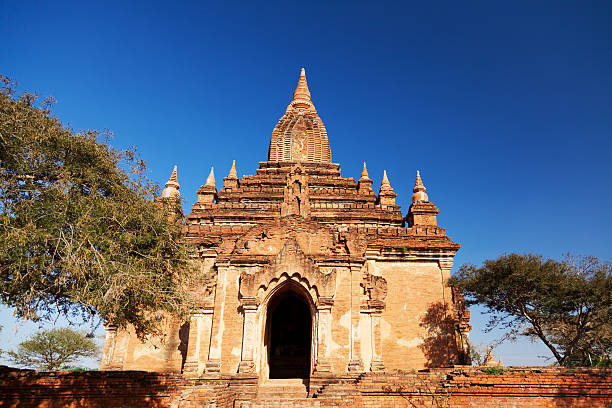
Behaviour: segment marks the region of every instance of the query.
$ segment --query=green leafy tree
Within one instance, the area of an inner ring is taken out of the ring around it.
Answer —
[[[468,264],[463,265],[449,283],[462,289],[468,305],[481,304],[491,316],[487,325],[489,330],[497,326],[507,330],[507,336],[512,339],[522,335],[541,340],[552,353],[559,365],[593,365],[610,361],[611,346],[610,337],[612,310],[612,266],[593,257],[571,259],[561,262],[532,255],[509,254],[494,260],[486,260],[481,268]]]
[[[141,337],[159,331],[160,311],[180,316],[186,314],[191,304],[190,293],[184,289],[193,281],[194,271],[189,266],[192,249],[183,241],[180,224],[169,219],[167,211],[153,200],[159,195],[159,187],[146,178],[146,166],[133,149],[119,151],[102,142],[109,135],[94,131],[76,132],[65,126],[51,113],[52,99],[41,101],[36,95],[28,93],[17,95],[10,80],[0,76],[0,301],[14,308],[18,317],[34,320],[55,318],[59,313],[73,320],[87,321],[97,316],[109,323],[121,327],[131,323]]]
[[[53,329],[41,331],[35,334],[28,340],[21,342],[16,351],[9,351],[7,354],[9,360],[19,366],[45,371],[52,371],[70,368],[78,359],[85,357],[96,357],[99,353],[98,347],[93,340],[82,333],[68,328],[53,328]]]

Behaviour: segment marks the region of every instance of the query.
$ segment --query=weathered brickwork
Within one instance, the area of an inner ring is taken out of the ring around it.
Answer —
[[[410,206],[405,215],[396,203],[397,195],[385,170],[379,192],[375,192],[365,164],[358,180],[341,175],[340,164],[332,163],[330,145],[324,125],[313,104],[303,70],[291,103],[271,134],[268,158],[253,175],[238,176],[234,161],[219,190],[213,168],[197,193],[197,199],[186,218],[184,233],[197,247],[203,283],[194,289],[200,306],[187,322],[166,321],[165,336],[141,342],[130,329],[118,330],[109,322],[101,370],[141,370],[182,374],[190,378],[253,378],[258,385],[272,379],[354,375],[447,366],[466,363],[469,316],[458,293],[453,293],[447,285],[455,253],[459,248],[437,224],[438,209],[430,202],[418,172]],[[178,176],[175,168],[159,200],[170,204],[180,201]]]
[[[612,405],[612,371],[600,369],[571,369],[527,367],[514,369],[497,375],[484,373],[476,368],[433,369],[428,372],[406,373],[368,373],[311,379],[308,387],[285,383],[277,386],[257,386],[254,377],[238,377],[190,379],[180,375],[143,372],[38,373],[29,371],[0,370],[0,407],[81,407],[85,408],[132,407],[215,408],[314,407],[320,408],[333,407],[384,408],[391,407],[575,407],[604,408]]]

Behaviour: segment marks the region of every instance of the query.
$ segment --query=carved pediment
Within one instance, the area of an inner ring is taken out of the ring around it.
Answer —
[[[296,241],[301,251],[308,255],[317,255],[334,254],[333,248],[336,244],[337,239],[334,233],[330,228],[315,221],[305,219],[298,215],[291,215],[276,220],[270,223],[258,225],[249,230],[248,232],[237,240],[233,253],[241,255],[276,255],[282,250],[287,240],[291,239]]]
[[[367,247],[365,238],[361,235],[351,232],[347,227],[343,226],[333,229],[329,227],[311,219],[307,220],[298,215],[290,215],[266,224],[261,224],[253,227],[245,234],[236,240],[234,246],[232,241],[231,253],[239,255],[268,256],[274,256],[279,253],[289,238],[295,240],[303,253],[309,256],[342,255],[363,256]]]
[[[243,297],[252,298],[257,296],[259,290],[261,289],[265,292],[270,286],[275,284],[284,279],[290,279],[299,283],[316,296],[333,297],[335,289],[336,272],[332,269],[330,273],[323,273],[313,260],[304,254],[297,240],[290,238],[284,241],[283,246],[276,256],[275,259],[260,272],[242,272],[240,279],[240,295]]]

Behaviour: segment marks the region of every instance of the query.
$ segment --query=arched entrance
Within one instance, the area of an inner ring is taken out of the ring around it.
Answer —
[[[291,378],[309,378],[311,366],[312,319],[311,310],[305,298],[291,288],[275,295],[269,302],[267,312],[266,333],[267,355],[270,379]]]

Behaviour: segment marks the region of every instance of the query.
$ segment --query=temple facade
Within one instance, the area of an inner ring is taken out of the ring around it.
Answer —
[[[256,174],[237,177],[235,162],[218,190],[213,169],[197,193],[197,200],[185,218],[184,233],[197,247],[203,282],[196,290],[200,307],[188,322],[164,321],[166,336],[141,342],[130,329],[120,330],[108,325],[101,370],[139,370],[177,372],[189,376],[245,375],[263,380],[278,378],[308,378],[319,375],[418,369],[468,363],[469,316],[461,296],[446,285],[458,246],[437,223],[438,209],[430,202],[418,170],[410,207],[405,215],[396,203],[396,194],[385,171],[377,194],[365,165],[358,181],[341,175],[339,164],[333,163],[327,131],[314,106],[303,68],[292,100],[271,134],[267,161],[260,162]],[[180,200],[176,167],[162,194],[162,200]]]

